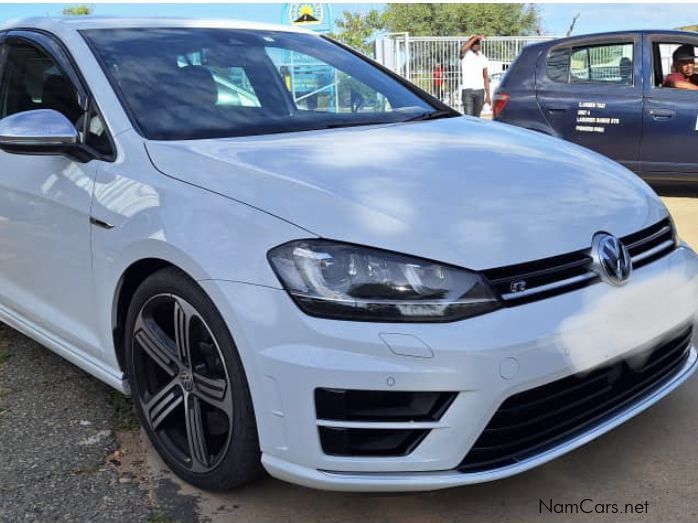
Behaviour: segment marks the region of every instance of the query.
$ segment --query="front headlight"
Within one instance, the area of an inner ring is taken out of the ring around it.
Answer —
[[[302,240],[288,243],[272,249],[268,255],[269,261],[284,287],[298,306],[306,313],[318,317],[349,320],[385,322],[435,322],[454,321],[486,313],[498,308],[500,303],[495,292],[483,277],[471,271],[430,261],[381,250],[324,240]]]

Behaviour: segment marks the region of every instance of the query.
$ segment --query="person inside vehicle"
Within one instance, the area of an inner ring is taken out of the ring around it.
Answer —
[[[621,79],[621,83],[625,85],[632,85],[633,81],[633,65],[631,59],[627,57],[622,57],[619,63],[619,71]]]
[[[688,44],[684,44],[677,48],[672,55],[673,61],[673,72],[666,77],[663,86],[681,89],[698,90],[698,74],[695,73],[695,59],[696,59],[694,46]]]

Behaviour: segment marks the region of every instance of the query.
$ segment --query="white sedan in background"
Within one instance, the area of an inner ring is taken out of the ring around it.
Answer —
[[[225,490],[255,479],[263,467],[275,477],[317,488],[373,491],[433,489],[492,480],[528,470],[580,446],[647,408],[681,384],[696,370],[695,336],[698,278],[698,258],[678,237],[666,208],[650,188],[618,164],[579,147],[513,127],[466,118],[358,54],[320,36],[290,28],[215,21],[40,18],[8,24],[0,32],[0,318],[117,389],[132,394],[140,421],[157,451],[179,476],[204,489]]]

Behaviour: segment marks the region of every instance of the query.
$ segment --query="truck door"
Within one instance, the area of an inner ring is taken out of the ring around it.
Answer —
[[[651,52],[646,55],[645,96],[643,117],[644,123],[641,151],[641,171],[644,178],[657,180],[679,181],[683,178],[697,180],[698,174],[698,90],[663,87],[663,79],[672,72],[672,54],[679,45],[688,43],[694,46],[696,54],[698,54],[698,38],[683,37],[679,39],[669,36],[653,35],[648,38],[647,47]]]
[[[551,48],[548,53],[542,54],[537,67],[537,99],[542,112],[556,136],[587,147],[622,163],[635,171],[639,171],[639,145],[641,137],[642,115],[642,39],[637,35],[630,34],[621,37],[570,41]]]

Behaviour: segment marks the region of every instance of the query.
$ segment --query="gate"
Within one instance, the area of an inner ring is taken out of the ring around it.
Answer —
[[[375,59],[426,91],[440,98],[455,109],[461,110],[460,89],[460,50],[468,37],[415,37],[405,33],[396,33],[383,36],[375,42]],[[506,70],[526,45],[556,38],[547,36],[491,36],[482,41],[482,51],[489,60],[492,93]],[[435,82],[440,75],[443,79],[441,89]],[[443,71],[442,76],[437,73],[438,64]]]

